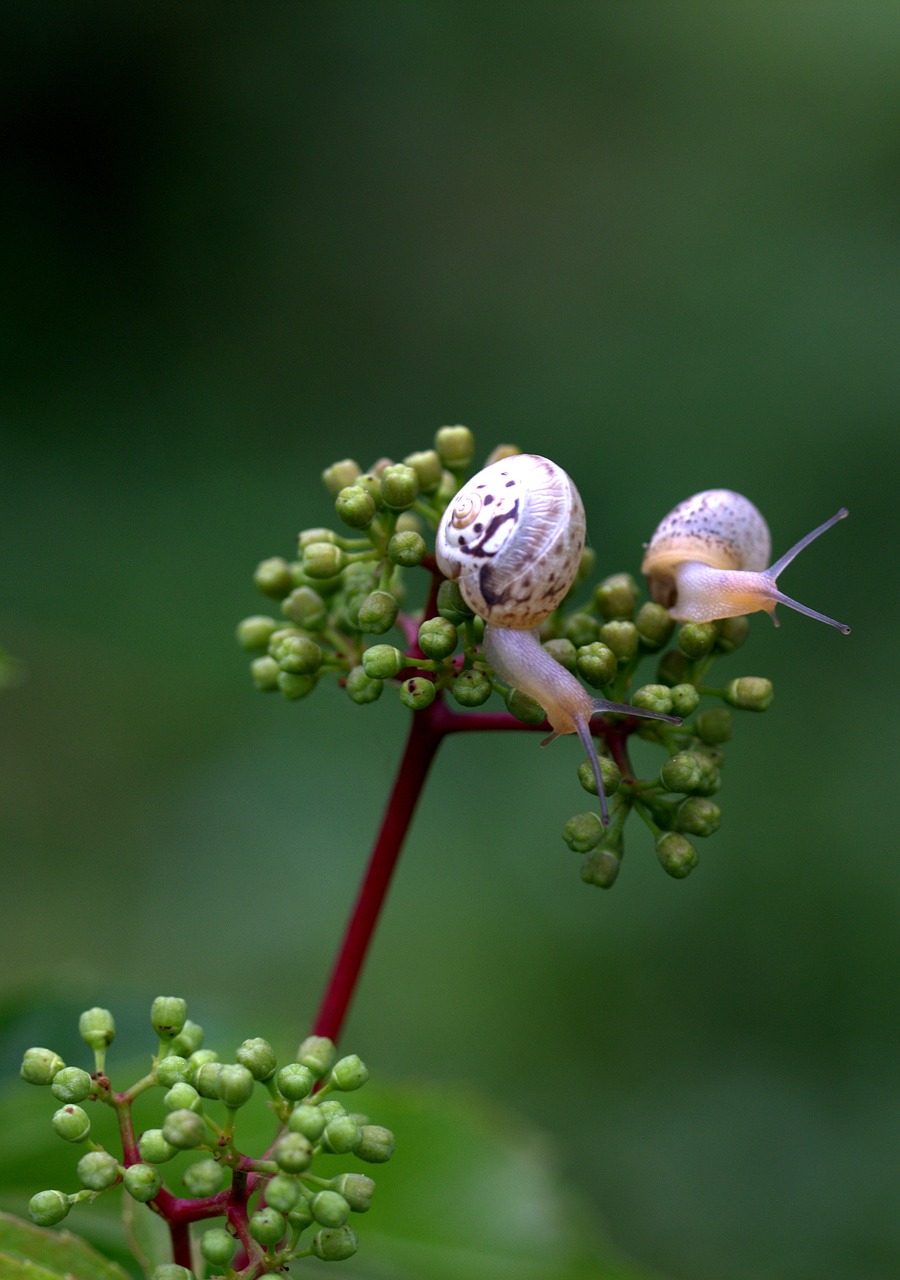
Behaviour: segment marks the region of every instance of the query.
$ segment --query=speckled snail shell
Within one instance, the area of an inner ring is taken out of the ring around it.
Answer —
[[[597,784],[602,820],[609,821],[600,767],[590,728],[591,717],[598,712],[611,711],[669,720],[675,718],[593,698],[579,681],[541,647],[537,628],[554,611],[574,582],[585,544],[585,519],[582,501],[570,477],[556,464],[540,455],[524,454],[504,458],[477,472],[457,494],[442,517],[436,540],[436,559],[442,574],[458,582],[465,602],[485,621],[484,654],[497,676],[536,700],[544,709],[553,732],[546,742],[559,735],[576,733],[582,742]]]
[[[775,605],[782,604],[848,633],[851,628],[794,600],[780,592],[775,584],[780,573],[808,544],[848,514],[845,507],[804,537],[774,564],[768,567],[771,541],[767,524],[756,506],[747,498],[731,490],[717,489],[699,492],[681,503],[661,521],[647,545],[642,565],[653,600],[669,608],[672,617],[678,622],[704,622],[766,610],[776,624]]]
[[[479,472],[459,491],[444,514],[435,543],[438,566],[448,578],[457,579],[465,601],[473,611],[493,625],[520,630],[534,630],[554,611],[573,583],[583,552],[585,541],[585,514],[580,496],[568,474],[549,459],[533,454],[521,454],[502,459]]]

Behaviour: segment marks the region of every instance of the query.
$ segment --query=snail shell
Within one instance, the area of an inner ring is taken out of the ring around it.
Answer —
[[[676,570],[679,565],[689,562],[706,565],[717,569],[759,571],[767,569],[771,548],[770,534],[765,520],[755,505],[742,495],[728,489],[715,489],[700,492],[677,505],[659,524],[647,547],[640,571],[647,575],[652,599],[668,608],[676,602]]]
[[[472,610],[494,626],[519,630],[534,630],[552,613],[573,584],[585,545],[585,516],[581,497],[567,473],[549,459],[533,454],[520,454],[497,461],[473,476],[457,494],[444,514],[436,538],[436,560],[443,575],[458,581],[463,598]]]

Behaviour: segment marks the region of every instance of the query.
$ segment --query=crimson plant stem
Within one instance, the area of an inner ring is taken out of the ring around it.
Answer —
[[[413,713],[406,745],[388,801],[374,846],[312,1029],[315,1034],[338,1041],[379,918],[404,841],[431,765],[444,734],[438,715],[439,701],[422,711]]]

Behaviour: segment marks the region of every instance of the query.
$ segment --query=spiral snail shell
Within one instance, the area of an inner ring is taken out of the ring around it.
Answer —
[[[559,604],[573,583],[585,545],[585,514],[580,496],[570,477],[554,463],[540,455],[522,454],[503,459],[477,472],[457,494],[442,519],[436,546],[438,564],[445,576],[457,579],[464,599],[473,611],[496,627],[531,630],[539,626]]]
[[[765,610],[778,626],[775,608],[779,603],[849,634],[851,628],[790,598],[777,588],[776,581],[781,572],[807,545],[849,514],[845,507],[801,539],[775,563],[767,568],[771,547],[768,525],[751,500],[729,489],[704,490],[679,504],[661,521],[647,545],[642,565],[654,601],[668,607],[673,618],[680,622],[705,622]]]
[[[675,718],[593,698],[579,681],[545,651],[540,643],[537,628],[555,610],[575,580],[585,544],[585,516],[581,498],[571,478],[558,465],[540,455],[524,454],[503,458],[480,471],[465,484],[443,514],[436,540],[436,559],[442,574],[457,581],[465,602],[485,621],[484,654],[497,675],[541,704],[553,731],[546,743],[561,734],[577,733],[593,769],[604,824],[609,820],[600,767],[590,729],[592,714],[611,711],[679,722]]]

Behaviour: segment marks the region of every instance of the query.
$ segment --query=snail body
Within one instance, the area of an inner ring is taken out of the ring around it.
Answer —
[[[747,498],[728,489],[702,491],[676,506],[658,526],[646,548],[641,570],[647,576],[652,599],[667,607],[677,622],[707,622],[764,610],[779,624],[775,609],[779,603],[849,634],[849,627],[786,596],[777,587],[777,577],[805,547],[849,513],[845,507],[801,539],[773,565],[768,565],[771,548],[768,526],[758,509]]]
[[[549,459],[529,453],[502,458],[473,476],[457,494],[444,513],[436,539],[436,560],[443,575],[458,582],[464,601],[485,622],[484,653],[496,675],[534,699],[544,710],[553,732],[545,742],[564,734],[577,733],[585,749],[597,784],[603,822],[609,821],[599,762],[590,729],[592,714],[611,711],[679,722],[675,718],[592,697],[580,682],[542,648],[537,628],[557,608],[575,579],[585,545],[585,521],[583,503],[569,475]]]

